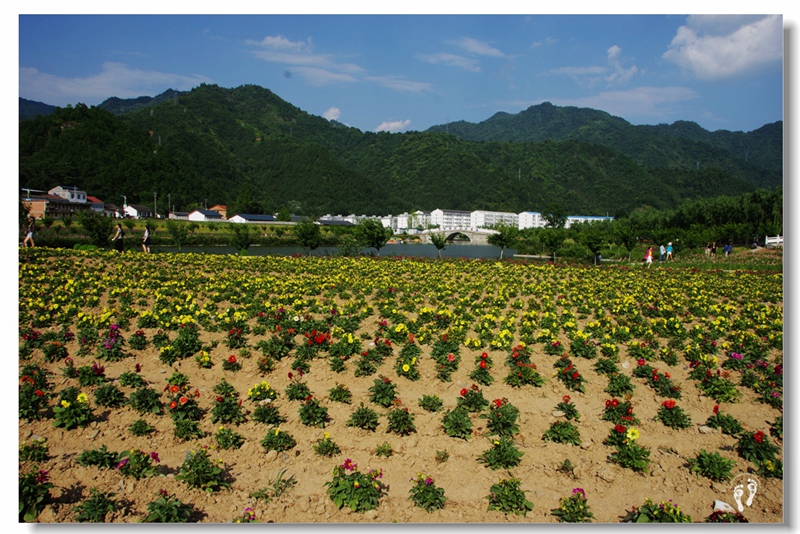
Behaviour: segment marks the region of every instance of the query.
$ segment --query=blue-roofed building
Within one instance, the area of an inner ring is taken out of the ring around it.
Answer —
[[[189,213],[188,219],[191,221],[200,222],[221,222],[223,219],[219,213],[215,211],[203,209],[198,209],[200,210],[195,210]]]

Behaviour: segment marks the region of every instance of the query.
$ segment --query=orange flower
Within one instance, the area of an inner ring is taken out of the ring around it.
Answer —
[[[185,396],[181,396],[179,400],[179,401],[181,405],[185,405],[187,403],[189,399]]]
[[[169,389],[171,393],[175,393],[179,391],[179,387],[176,385],[171,385]]]

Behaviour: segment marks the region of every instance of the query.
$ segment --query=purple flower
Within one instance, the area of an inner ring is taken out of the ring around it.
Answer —
[[[581,488],[574,488],[572,491],[572,495],[580,494],[581,496],[581,498],[585,499],[585,491]]]
[[[427,486],[431,486],[429,485],[433,484],[433,479],[430,477],[429,477],[424,480],[426,481],[424,481]]]
[[[128,462],[128,458],[126,457],[120,462],[119,463],[117,467],[118,470],[122,469]]]
[[[44,470],[40,470],[38,476],[37,474],[36,482],[41,484],[47,482],[47,481],[49,477],[49,471]]]
[[[732,352],[730,356],[733,359],[741,361],[743,358],[742,354],[736,352]]]
[[[160,461],[159,457],[157,452],[154,451],[150,453],[150,457],[155,463],[159,463]]]
[[[781,397],[780,396],[780,394],[776,391],[772,391],[771,393],[772,397],[777,398]]]

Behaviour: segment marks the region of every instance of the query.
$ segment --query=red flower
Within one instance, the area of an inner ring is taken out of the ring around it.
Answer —
[[[753,436],[754,440],[758,443],[761,444],[765,435],[764,431],[758,430]]]
[[[217,396],[216,399],[217,402],[219,403],[223,402],[223,397],[221,396]]]
[[[35,392],[36,396],[41,397],[45,394],[39,389],[38,388]]]
[[[716,414],[720,413],[719,412],[719,405],[714,405],[713,409],[713,413]]]
[[[487,365],[486,361],[484,360],[482,360],[479,365],[480,368],[482,369],[486,369]]]
[[[488,354],[485,352],[483,352],[480,357],[482,358],[480,359],[486,360],[488,358]]]
[[[466,395],[468,391],[466,388],[462,388],[460,392],[460,393],[462,397],[466,396]]]
[[[640,366],[644,366],[645,364],[645,360],[642,358],[641,358],[637,360],[637,365]]]
[[[562,402],[567,403],[569,403],[571,399],[569,395],[566,395],[562,397]]]
[[[230,355],[227,361],[228,361],[228,363],[232,364],[236,363],[236,356],[234,355]]]
[[[291,372],[288,373],[288,378],[291,380],[293,377],[293,373]]]
[[[181,405],[185,405],[187,403],[189,399],[185,396],[181,396],[179,400],[179,401]]]
[[[673,409],[676,405],[676,401],[672,399],[670,399],[663,402],[662,401],[662,406],[663,406],[668,409]]]
[[[171,393],[175,393],[179,391],[179,387],[176,385],[171,385],[169,389],[169,390]]]
[[[615,431],[621,434],[626,432],[628,430],[627,429],[624,425],[618,424],[616,424],[615,427]]]
[[[615,398],[611,400],[611,406],[615,408],[619,406],[619,402],[618,399]]]
[[[498,408],[502,406],[502,400],[498,398],[493,401],[494,403]]]
[[[572,379],[577,379],[579,376],[579,372],[575,371],[572,375]]]
[[[171,401],[170,405],[170,409],[175,409],[177,407],[177,403],[175,401]]]

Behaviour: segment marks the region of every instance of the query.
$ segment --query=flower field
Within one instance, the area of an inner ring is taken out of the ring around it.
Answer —
[[[153,254],[31,249],[19,251],[19,436],[20,522],[264,522],[287,523],[414,522],[480,523],[783,521],[783,274],[772,271],[600,268],[487,261],[396,258],[252,257],[182,254]],[[740,512],[713,512],[715,499],[736,506],[735,485],[749,476],[758,481],[757,491]]]

